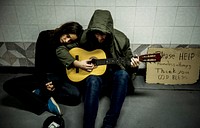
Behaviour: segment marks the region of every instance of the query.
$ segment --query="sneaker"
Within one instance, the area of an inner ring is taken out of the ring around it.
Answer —
[[[54,99],[55,98],[51,97],[50,98],[48,101],[48,111],[52,113],[57,115],[61,115],[61,113],[60,109],[58,105]]]
[[[47,105],[47,110],[52,113],[57,115],[61,115],[61,113],[60,109],[58,105],[54,99],[53,97],[50,97],[48,101],[46,102],[48,102]],[[41,96],[40,91],[41,93],[40,89],[37,89],[33,90],[33,93],[39,96]]]

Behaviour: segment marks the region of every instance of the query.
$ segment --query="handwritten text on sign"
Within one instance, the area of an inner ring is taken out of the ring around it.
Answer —
[[[198,79],[199,78],[200,56],[200,49],[196,48],[149,48],[148,51],[148,53],[155,53],[159,52],[160,53],[162,57],[160,62],[154,63],[148,63],[147,66],[147,71],[146,82],[148,83],[152,83],[171,84],[191,84],[195,83]]]

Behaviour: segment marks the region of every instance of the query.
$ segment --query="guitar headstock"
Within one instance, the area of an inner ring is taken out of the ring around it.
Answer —
[[[154,53],[152,54],[147,54],[141,55],[139,56],[139,60],[142,62],[160,62],[161,58],[162,58],[160,54],[161,53]]]

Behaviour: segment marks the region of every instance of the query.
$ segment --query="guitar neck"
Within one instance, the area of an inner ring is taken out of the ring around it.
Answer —
[[[92,59],[91,63],[95,64],[96,65],[100,65],[115,64],[129,64],[131,60],[130,60],[126,58],[108,58],[106,59]],[[160,61],[161,57],[159,53],[155,54],[149,54],[137,56],[134,56],[134,58],[137,58],[138,56],[139,61],[144,62],[156,62]]]
[[[123,58],[117,58],[119,59],[115,58],[109,58],[107,59],[96,59],[92,60],[92,64],[93,63],[96,65],[104,65],[111,64],[115,64],[128,63],[127,59]]]

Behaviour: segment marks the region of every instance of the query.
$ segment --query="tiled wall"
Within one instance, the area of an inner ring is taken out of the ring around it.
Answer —
[[[8,42],[2,43],[4,42],[0,42],[0,57],[1,55],[0,62],[0,66],[18,66],[33,67],[35,62],[35,44],[37,43],[31,42],[33,43],[27,42],[17,42],[19,43]]]
[[[115,28],[116,28],[124,32],[129,38],[134,50],[146,46],[157,44],[166,47],[176,47],[177,45],[192,46],[190,45],[199,46],[200,44],[200,0],[0,0],[0,65],[11,65],[15,66],[24,65],[34,65],[34,60],[33,53],[36,40],[40,31],[47,29],[53,29],[68,21],[78,21],[85,29],[95,9],[109,9],[113,16]],[[16,57],[21,59],[16,59]]]
[[[35,62],[35,42],[29,43],[31,42],[20,42],[16,43],[10,42],[0,42],[0,57],[1,55],[0,62],[0,66],[18,66],[29,67],[33,67]],[[166,45],[154,44],[155,45],[147,44],[143,44],[137,45],[131,44],[131,48],[132,48],[134,54],[140,55],[142,54],[146,54],[149,47],[160,47],[158,48],[166,47]],[[179,47],[183,48],[187,47],[188,48],[200,48],[200,45],[172,45],[172,48],[179,48]],[[140,66],[140,68],[146,68],[145,63],[141,63]]]

